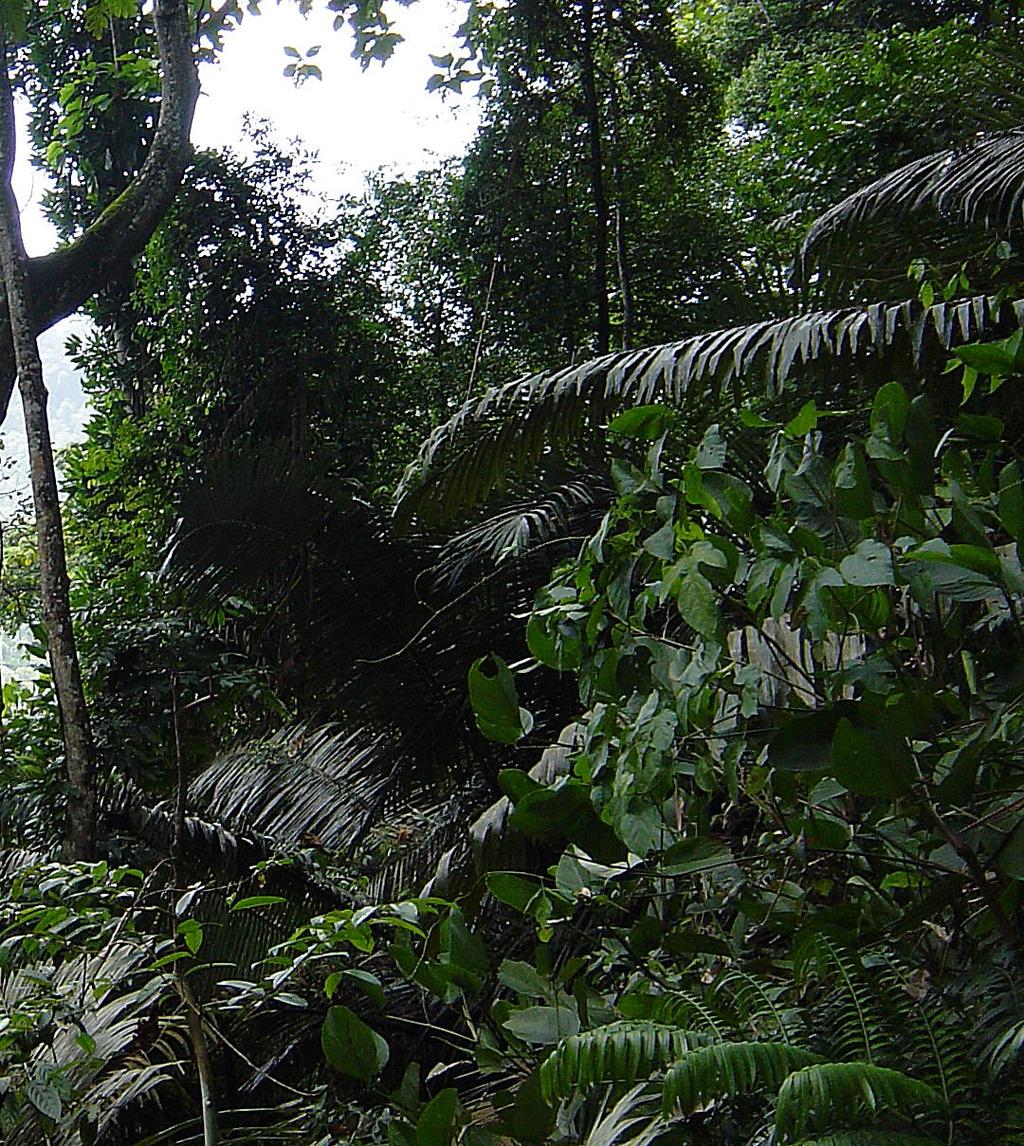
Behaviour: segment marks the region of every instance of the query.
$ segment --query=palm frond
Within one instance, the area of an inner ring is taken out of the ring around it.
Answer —
[[[396,491],[396,515],[399,520],[447,518],[484,501],[495,489],[536,466],[547,450],[600,428],[614,412],[629,406],[662,402],[694,416],[691,431],[708,426],[720,405],[735,409],[754,393],[771,399],[818,372],[831,394],[848,394],[851,379],[870,387],[872,375],[888,380],[895,373],[934,369],[952,347],[1012,328],[1024,314],[1024,306],[981,297],[926,308],[914,300],[820,312],[711,332],[669,344],[610,355],[558,371],[538,373],[491,390],[467,402],[427,438]]]
[[[600,1083],[623,1082],[630,1084],[647,1079],[652,1073],[691,1049],[707,1042],[711,1036],[706,1033],[643,1020],[623,1020],[563,1039],[542,1065],[540,1075],[542,1092],[548,1101],[576,1092],[583,1092]]]
[[[776,1108],[776,1130],[781,1137],[799,1138],[817,1130],[830,1130],[843,1123],[873,1121],[882,1113],[890,1112],[910,1117],[922,1109],[938,1113],[944,1109],[942,1095],[932,1087],[899,1071],[862,1062],[826,1063],[819,1062],[796,1070],[783,1081],[778,1093]]]
[[[443,543],[433,569],[442,583],[454,585],[465,578],[467,571],[480,566],[493,567],[510,558],[522,558],[528,551],[554,539],[563,539],[571,533],[589,533],[606,507],[612,493],[605,482],[583,477],[566,481],[553,488],[539,491],[536,496],[506,505]]]
[[[186,823],[204,826],[204,831],[255,840],[267,849],[291,853],[310,847],[341,856],[348,865],[353,860],[370,879],[370,892],[386,898],[417,889],[465,833],[465,825],[486,801],[491,790],[484,776],[463,753],[451,752],[442,761],[420,759],[395,729],[291,726],[262,740],[240,746],[213,761],[190,785],[190,801],[197,812]],[[423,722],[427,725],[437,714],[424,713]]]
[[[162,577],[194,599],[243,592],[280,570],[283,561],[292,560],[322,531],[328,518],[337,511],[337,505],[317,490],[310,467],[294,457],[286,443],[272,441],[253,448],[235,449],[222,454],[202,477],[186,489],[178,505],[179,518],[164,559]]]
[[[74,1018],[56,1024],[50,1042],[34,1051],[33,1066],[59,1068],[75,1100],[66,1105],[49,1140],[70,1146],[78,1141],[83,1111],[100,1139],[112,1132],[124,1115],[157,1096],[183,1077],[188,1053],[185,1038],[177,1019],[157,1016],[170,990],[168,977],[149,972],[152,952],[139,943],[115,942],[99,954],[75,956],[51,971],[47,980],[41,980],[38,964],[0,977],[0,994],[8,1010],[39,991],[41,983],[56,1001],[54,1010]],[[5,1140],[12,1146],[32,1146],[40,1140],[40,1127],[28,1105]],[[93,1041],[90,1053],[85,1054],[80,1041],[84,1035]]]
[[[776,1092],[793,1072],[821,1063],[821,1057],[809,1051],[781,1042],[742,1041],[717,1043],[691,1049],[669,1068],[663,1083],[663,1106],[666,1114],[679,1110],[689,1114],[712,1099],[736,1097],[760,1091]]]
[[[641,1083],[626,1092],[608,1109],[609,1096],[605,1097],[596,1119],[582,1141],[582,1146],[649,1146],[660,1139],[667,1127],[667,1123],[661,1114],[656,1093],[645,1083]]]
[[[265,739],[226,753],[206,768],[190,785],[190,800],[205,814],[233,828],[270,839],[280,848],[288,850],[310,844],[334,851],[353,849],[383,810],[398,807],[410,779],[394,769],[380,767],[385,732],[361,729],[349,730],[331,726],[312,729],[302,726],[283,729]]]
[[[1009,232],[1024,225],[1024,129],[984,137],[967,146],[945,150],[914,161],[861,188],[821,216],[810,229],[801,248],[801,262],[806,266],[822,259],[836,241],[872,224],[928,215],[946,218],[963,225]]]

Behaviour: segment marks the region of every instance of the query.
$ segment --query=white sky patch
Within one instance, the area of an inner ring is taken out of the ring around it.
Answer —
[[[384,66],[374,62],[365,72],[351,56],[351,33],[332,30],[333,13],[318,9],[303,20],[292,7],[266,8],[258,18],[248,17],[229,35],[221,63],[203,67],[193,139],[197,146],[240,146],[247,115],[272,121],[278,141],[297,141],[320,154],[319,188],[327,193],[358,193],[368,172],[390,166],[400,173],[411,173],[464,150],[477,124],[477,104],[470,96],[444,98],[424,91],[427,80],[436,70],[428,57],[457,49],[453,34],[464,13],[464,5],[452,0],[421,0],[396,15],[396,29],[406,38]],[[317,45],[320,50],[311,61],[322,69],[323,80],[309,79],[299,87],[284,75],[286,44],[303,55]]]

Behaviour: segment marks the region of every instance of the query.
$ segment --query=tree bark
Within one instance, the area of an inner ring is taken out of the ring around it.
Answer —
[[[47,413],[47,396],[31,312],[31,300],[18,206],[11,186],[15,149],[15,121],[6,42],[0,70],[0,173],[4,182],[0,191],[0,263],[7,302],[8,322],[24,413],[37,532],[42,612],[48,635],[50,663],[61,717],[69,791],[64,850],[66,859],[93,859],[96,845],[96,784],[93,745],[72,626],[69,585],[59,499]]]
[[[608,353],[610,345],[610,325],[608,291],[608,246],[609,214],[604,182],[604,163],[602,149],[602,130],[597,91],[594,49],[594,0],[582,0],[581,66],[584,112],[587,130],[591,192],[594,209],[594,284],[596,308],[596,352],[600,355]]]
[[[156,0],[154,18],[161,78],[161,102],[156,132],[139,173],[126,188],[77,239],[46,256],[24,260],[33,332],[36,336],[75,311],[141,252],[175,196],[192,153],[189,137],[199,86],[191,46],[191,29],[185,0]],[[7,322],[0,322],[0,426],[5,418],[13,390],[16,371],[15,349]]]

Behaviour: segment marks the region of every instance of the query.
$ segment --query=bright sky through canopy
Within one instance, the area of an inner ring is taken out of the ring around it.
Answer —
[[[463,150],[476,124],[476,106],[469,97],[443,99],[424,90],[429,76],[437,70],[428,57],[454,48],[453,33],[462,18],[465,5],[451,0],[420,0],[409,8],[398,8],[395,27],[406,38],[385,66],[374,64],[364,72],[352,57],[349,31],[333,31],[333,13],[318,8],[303,20],[292,6],[266,7],[258,18],[246,17],[241,27],[230,35],[222,62],[201,70],[202,89],[192,137],[197,146],[229,147],[242,138],[245,115],[272,120],[279,140],[299,139],[322,156],[321,186],[325,191],[358,192],[367,172],[390,164],[408,173]],[[283,75],[286,44],[304,55],[309,48],[321,46],[313,61],[323,71],[323,80],[309,80],[299,88]]]
[[[365,72],[351,56],[352,38],[349,29],[333,31],[333,14],[322,7],[303,19],[295,3],[265,4],[261,16],[245,16],[242,25],[228,35],[219,62],[201,67],[201,93],[192,136],[197,147],[228,148],[246,155],[245,117],[269,120],[278,143],[296,141],[305,149],[318,151],[317,189],[330,196],[359,192],[367,173],[383,166],[407,174],[465,150],[477,123],[477,107],[471,96],[443,98],[425,91],[427,79],[436,70],[429,58],[454,48],[454,33],[463,17],[464,5],[457,0],[418,0],[409,8],[395,6],[395,29],[406,38],[385,66],[374,64]],[[83,399],[74,374],[62,351],[65,332],[60,327],[42,336],[41,345],[50,393],[50,418],[55,442],[59,447],[77,434],[83,417]],[[53,232],[40,213],[39,203],[46,181],[26,160],[26,133],[22,130],[15,186],[22,209],[26,246],[30,254],[45,254],[55,243]],[[322,70],[323,80],[310,79],[300,86],[284,76],[286,45],[302,53],[320,44],[314,61]],[[25,450],[17,396],[3,431],[8,452],[20,458]]]

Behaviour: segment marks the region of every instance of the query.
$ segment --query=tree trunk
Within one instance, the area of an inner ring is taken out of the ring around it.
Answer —
[[[96,782],[93,746],[72,627],[64,539],[47,413],[47,397],[33,321],[18,207],[11,184],[15,149],[15,126],[13,100],[4,42],[0,84],[0,172],[4,183],[0,191],[0,260],[19,387],[23,404],[37,532],[42,612],[48,635],[49,654],[62,725],[69,792],[64,851],[66,859],[92,859],[96,848]]]
[[[604,164],[602,150],[602,133],[597,91],[594,45],[594,0],[583,0],[582,11],[581,59],[581,75],[584,99],[584,112],[587,129],[591,191],[594,209],[594,286],[596,306],[596,351],[599,355],[608,353],[610,344],[610,326],[608,292],[608,228],[609,214],[604,183]]]
[[[611,93],[612,138],[613,146],[613,177],[615,200],[614,214],[615,220],[615,244],[617,269],[622,308],[622,323],[621,350],[632,350],[634,336],[634,305],[628,251],[624,197],[625,180],[623,174],[623,164],[625,151],[621,137],[621,126],[617,79],[613,78]]]

